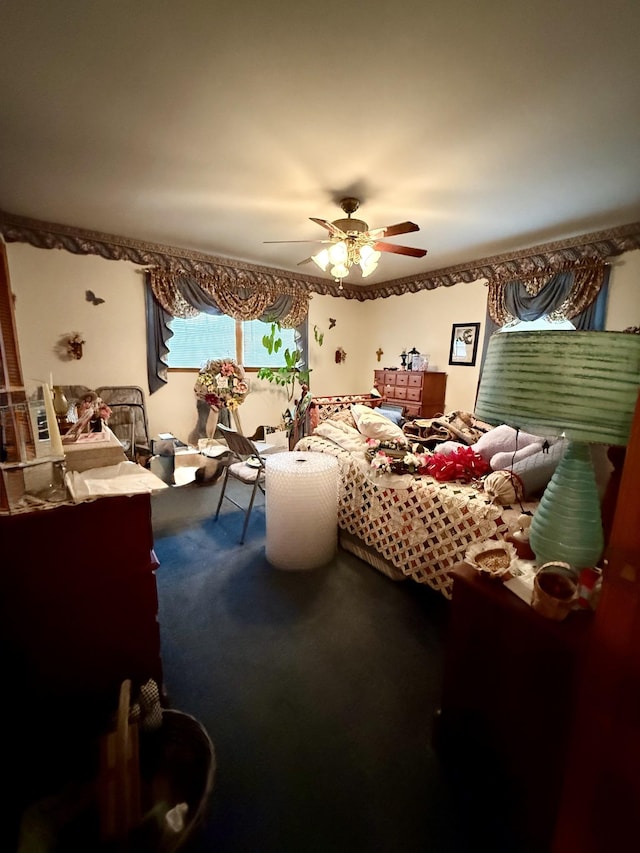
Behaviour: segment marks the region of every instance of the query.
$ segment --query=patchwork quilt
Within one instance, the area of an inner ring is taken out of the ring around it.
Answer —
[[[340,475],[338,522],[340,529],[366,546],[361,555],[365,560],[368,549],[392,566],[398,574],[428,585],[446,597],[451,598],[452,581],[449,572],[457,564],[463,561],[467,549],[472,543],[489,539],[503,538],[522,511],[522,507],[506,507],[494,504],[482,488],[456,481],[440,482],[429,476],[376,474],[366,457],[366,440],[346,424],[326,421],[317,428],[316,433],[302,438],[295,449],[331,454],[338,459]],[[377,561],[370,562],[378,568]]]

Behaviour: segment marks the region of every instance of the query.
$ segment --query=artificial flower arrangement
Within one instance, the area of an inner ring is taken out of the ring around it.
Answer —
[[[429,453],[419,452],[413,452],[408,441],[396,440],[381,441],[377,439],[368,438],[366,456],[377,475],[390,473],[401,474],[422,474],[427,473],[426,468]]]
[[[67,419],[72,425],[62,438],[63,442],[69,443],[77,441],[80,435],[86,432],[101,433],[104,426],[108,421],[112,413],[111,407],[101,399],[95,391],[88,391],[79,398],[75,406],[70,406],[67,415]]]
[[[433,453],[429,451],[417,451],[418,445],[411,447],[408,442],[396,441],[381,442],[375,439],[368,439],[366,455],[372,467],[377,474],[400,474],[429,475],[440,481],[460,480],[464,482],[470,482],[480,478],[490,471],[490,465],[476,452],[470,447],[460,447],[450,453]]]
[[[245,399],[249,391],[249,386],[245,377],[244,370],[234,361],[230,359],[209,360],[200,371],[194,387],[196,398],[203,400],[212,408],[219,409],[226,408],[231,411],[236,411]]]

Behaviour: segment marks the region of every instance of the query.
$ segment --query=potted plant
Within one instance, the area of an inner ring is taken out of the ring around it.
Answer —
[[[285,348],[283,355],[285,365],[276,368],[264,367],[259,370],[257,376],[286,389],[288,403],[294,403],[283,414],[283,423],[289,437],[290,444],[296,442],[302,428],[311,399],[311,395],[309,391],[309,377],[311,370],[298,367],[302,357],[302,352],[296,348],[292,350]],[[272,321],[270,328],[270,332],[261,338],[263,345],[270,354],[277,353],[282,348],[283,342],[280,336],[281,324],[277,321]],[[296,382],[300,385],[300,393],[299,399],[294,399]],[[322,342],[315,327],[314,335],[317,342],[322,346]]]
[[[270,367],[264,367],[259,370],[257,375],[259,379],[263,379],[282,387],[286,390],[288,403],[293,401],[296,381],[307,386],[309,382],[310,369],[302,369],[298,367],[302,355],[301,350],[285,348],[283,355],[285,365],[276,368]],[[270,324],[270,333],[263,336],[262,343],[270,355],[279,352],[283,343],[280,335],[281,325],[277,320]]]

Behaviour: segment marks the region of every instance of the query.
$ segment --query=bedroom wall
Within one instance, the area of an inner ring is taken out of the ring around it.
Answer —
[[[143,278],[137,266],[127,261],[109,261],[93,255],[76,255],[60,250],[38,249],[23,243],[8,243],[7,252],[12,289],[16,297],[16,322],[25,377],[48,381],[50,373],[58,384],[111,385],[139,385],[147,393]],[[475,367],[449,366],[448,361],[452,322],[481,322],[481,343],[484,330],[486,289],[482,281],[365,302],[316,295],[311,299],[309,318],[310,337],[311,387],[316,395],[362,393],[370,391],[375,367],[400,366],[400,352],[415,347],[431,356],[431,366],[448,372],[446,409],[473,409],[480,357]],[[185,441],[195,422],[194,373],[170,373],[169,385],[147,398],[151,434],[169,430]],[[640,324],[640,250],[615,259],[612,266],[607,329],[618,329]],[[276,424],[287,402],[280,390],[254,379],[252,391],[239,412],[244,430],[251,433],[260,423]],[[62,334],[79,331],[87,341],[80,361],[60,361],[54,347]],[[85,290],[91,290],[105,302],[95,306],[85,299]],[[322,348],[313,339],[314,324],[325,335]],[[336,365],[335,350],[340,346],[348,353],[344,362]],[[384,350],[379,363],[375,354],[378,348]],[[329,330],[330,317],[337,321]]]
[[[328,330],[328,316],[338,319],[333,330],[326,331],[323,349],[312,353],[312,386],[315,394],[368,392],[375,368],[401,366],[400,352],[414,348],[430,355],[430,368],[447,372],[446,412],[458,409],[472,411],[474,406],[485,327],[487,289],[484,279],[451,287],[360,303],[328,297],[314,297],[311,304],[310,322]],[[606,329],[619,331],[632,325],[640,325],[640,251],[634,251],[612,260],[611,268]],[[448,365],[452,323],[480,322],[480,338],[475,366]],[[342,346],[347,352],[346,363],[336,366],[334,360],[336,346]],[[376,350],[384,350],[378,363]]]

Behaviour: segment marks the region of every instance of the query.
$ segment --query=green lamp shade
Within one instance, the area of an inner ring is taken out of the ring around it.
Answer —
[[[530,332],[499,332],[490,337],[475,409],[476,415],[489,423],[510,425],[538,435],[564,435],[571,440],[603,443],[609,445],[627,445],[640,382],[640,335],[620,332],[534,331]]]
[[[567,562],[577,568],[596,566],[604,547],[599,494],[592,465],[588,442],[625,446],[628,442],[640,384],[640,335],[617,332],[534,331],[530,332],[497,332],[490,339],[475,408],[476,417],[493,424],[505,424],[542,436],[564,435],[570,441],[567,450],[542,497],[531,524],[530,543],[538,564],[555,561]]]

